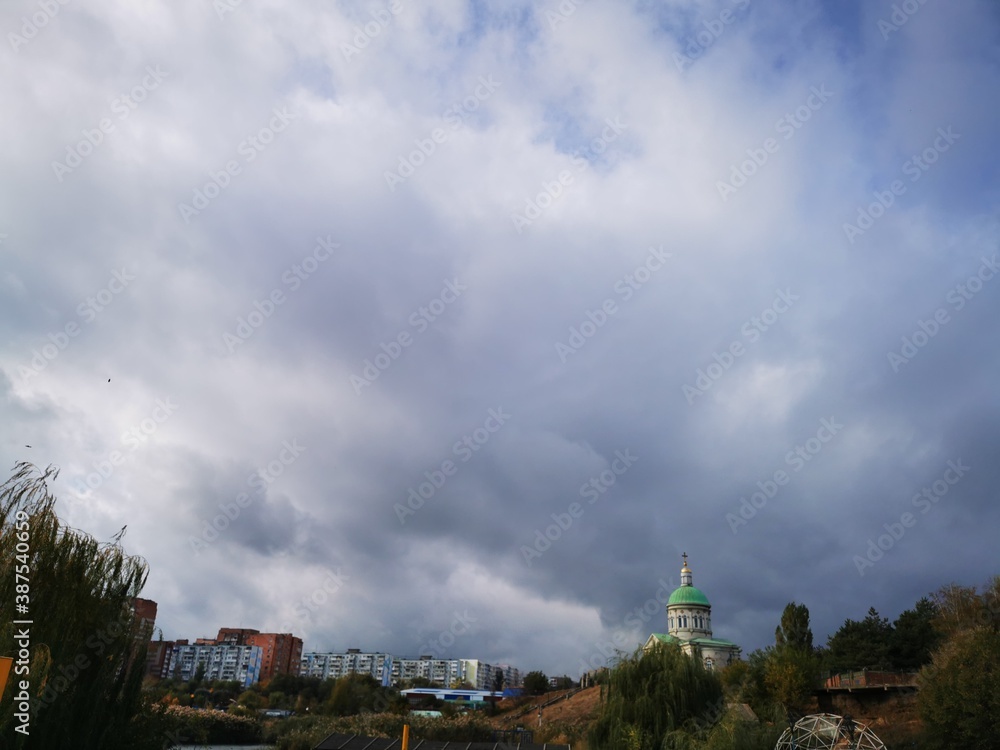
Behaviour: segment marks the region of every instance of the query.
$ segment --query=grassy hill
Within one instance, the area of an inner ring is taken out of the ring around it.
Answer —
[[[550,692],[542,696],[502,701],[498,707],[503,713],[491,718],[491,724],[499,729],[513,729],[518,727],[533,730],[535,743],[572,744],[574,748],[585,748],[585,739],[588,726],[598,716],[600,697],[600,687],[596,686],[582,690],[567,690]],[[539,707],[541,707],[541,725],[539,725]]]

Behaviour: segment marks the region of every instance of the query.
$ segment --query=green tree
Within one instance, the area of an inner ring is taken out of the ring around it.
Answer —
[[[380,710],[380,685],[370,674],[351,674],[338,679],[328,702],[328,708],[331,713],[338,716],[345,716],[357,714],[364,710]],[[388,709],[388,700],[385,706],[381,710]]]
[[[717,676],[705,670],[700,660],[689,657],[674,645],[662,644],[646,652],[638,650],[631,657],[621,660],[610,673],[608,684],[601,689],[602,701],[600,715],[591,726],[588,736],[588,746],[594,750],[658,750],[679,745],[666,743],[666,738],[679,730],[716,723],[724,704],[722,685]]]
[[[768,654],[764,671],[764,679],[770,701],[779,704],[786,709],[801,710],[806,706],[818,681],[819,671],[819,659],[813,648],[813,635],[810,627],[809,612],[807,606],[791,602],[785,607],[775,634],[776,643],[774,649]]]
[[[262,696],[255,690],[249,689],[240,694],[236,701],[237,705],[242,706],[253,711],[255,711],[263,706],[263,701]]]
[[[931,664],[921,669],[918,708],[924,727],[926,747],[930,750],[947,750],[958,747],[974,750],[992,750],[1000,746],[1000,723],[996,720],[1000,713],[1000,633],[996,628],[980,626],[959,631],[934,654]]]
[[[547,676],[542,671],[531,671],[523,678],[523,686],[526,693],[530,695],[541,695],[548,691],[549,684]]]
[[[0,654],[19,654],[20,646],[14,639],[19,627],[12,624],[13,619],[31,619],[28,675],[12,674],[7,696],[21,692],[20,680],[26,680],[31,709],[30,735],[14,731],[23,722],[15,717],[15,701],[0,701],[0,744],[6,748],[142,748],[153,739],[143,736],[149,717],[144,711],[141,694],[146,650],[132,607],[147,579],[147,566],[143,560],[124,552],[120,534],[106,544],[60,523],[48,485],[59,473],[51,466],[43,473],[29,463],[17,463],[11,476],[0,488],[0,599],[7,608],[28,590],[28,610],[22,618],[6,616],[0,622]]]
[[[764,679],[769,699],[785,708],[800,712],[805,708],[818,681],[819,667],[815,654],[810,651],[785,645],[774,650],[766,662]]]
[[[808,608],[803,604],[798,604],[791,601],[785,608],[781,617],[780,623],[775,632],[776,645],[780,647],[786,645],[811,652],[813,648],[813,636],[810,626]]]
[[[565,690],[572,689],[575,685],[574,681],[568,675],[564,675],[555,678],[554,683],[554,688],[557,690]]]
[[[268,708],[275,709],[287,709],[291,703],[290,699],[283,691],[273,690],[267,694],[267,702]]]
[[[938,607],[929,599],[925,597],[917,602],[914,608],[904,611],[894,622],[889,644],[888,658],[893,668],[906,671],[919,669],[930,661],[933,652],[942,641],[941,634],[934,628],[934,621],[938,614]]]
[[[499,692],[503,690],[505,681],[503,670],[497,668],[495,671],[493,681],[493,692]]]
[[[827,644],[829,665],[832,670],[839,671],[855,669],[885,669],[890,666],[889,653],[892,629],[887,618],[882,618],[874,608],[869,608],[866,617],[861,621],[846,620],[839,630],[830,637]]]
[[[757,715],[760,716],[770,712],[774,704],[774,700],[770,693],[766,683],[767,668],[769,661],[773,659],[774,647],[769,646],[764,649],[756,649],[747,656],[745,673],[738,665],[742,662],[735,662],[732,666],[737,677],[742,679],[734,698],[740,702],[748,703]],[[728,683],[732,684],[733,678],[727,678]]]

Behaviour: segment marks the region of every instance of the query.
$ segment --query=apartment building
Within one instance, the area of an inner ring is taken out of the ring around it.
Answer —
[[[166,660],[161,676],[189,681],[195,677],[200,667],[204,667],[203,678],[207,681],[237,681],[245,687],[259,683],[263,658],[263,651],[260,646],[220,644],[176,644],[171,648],[169,656]]]
[[[271,680],[276,674],[298,674],[300,666],[303,645],[302,640],[289,633],[259,633],[246,636],[245,641],[246,645],[255,646],[262,648],[262,663],[260,675],[260,681],[265,683]]]
[[[363,652],[359,649],[349,649],[345,652],[310,652],[302,654],[300,661],[300,675],[323,679],[336,679],[352,674],[362,674],[369,675],[385,685],[398,685],[420,677],[443,687],[451,687],[466,682],[481,690],[492,690],[497,667],[504,671],[506,688],[520,684],[520,672],[515,668],[505,665],[494,666],[480,660],[460,659],[437,659],[427,654],[416,658],[400,658],[384,652]]]

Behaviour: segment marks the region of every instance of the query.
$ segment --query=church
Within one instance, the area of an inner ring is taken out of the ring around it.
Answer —
[[[741,658],[741,648],[728,640],[713,638],[711,624],[711,605],[703,592],[693,586],[692,572],[688,566],[687,556],[684,552],[681,574],[681,585],[670,595],[666,608],[668,633],[652,633],[643,646],[643,650],[649,650],[659,643],[678,644],[683,652],[701,660],[709,671],[722,667]]]

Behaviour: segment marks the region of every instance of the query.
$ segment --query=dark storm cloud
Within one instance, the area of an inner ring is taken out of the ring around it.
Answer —
[[[928,4],[887,33],[891,7],[815,2],[621,5],[602,2],[507,6],[450,1],[429,10],[406,2],[387,20],[368,2],[336,9],[242,4],[221,17],[210,7],[66,6],[26,44],[4,49],[10,73],[0,81],[9,109],[0,196],[3,422],[8,428],[0,458],[60,464],[60,508],[71,523],[106,539],[127,522],[127,544],[151,563],[149,586],[166,637],[212,635],[220,626],[291,627],[312,648],[362,647],[415,655],[462,616],[468,625],[445,654],[571,673],[666,626],[661,600],[677,582],[682,551],[714,606],[715,632],[751,650],[769,643],[784,603],[808,605],[817,641],[873,605],[890,618],[949,580],[977,584],[996,571],[980,556],[996,526],[996,350],[998,225],[989,217],[996,197],[996,10],[986,1],[947,9]],[[0,31],[17,33],[37,6],[25,2],[0,13]],[[915,520],[886,550],[877,545],[907,511]],[[969,467],[954,484],[943,478],[951,461]],[[157,399],[178,405],[157,422]],[[300,608],[318,590],[324,605]]]

